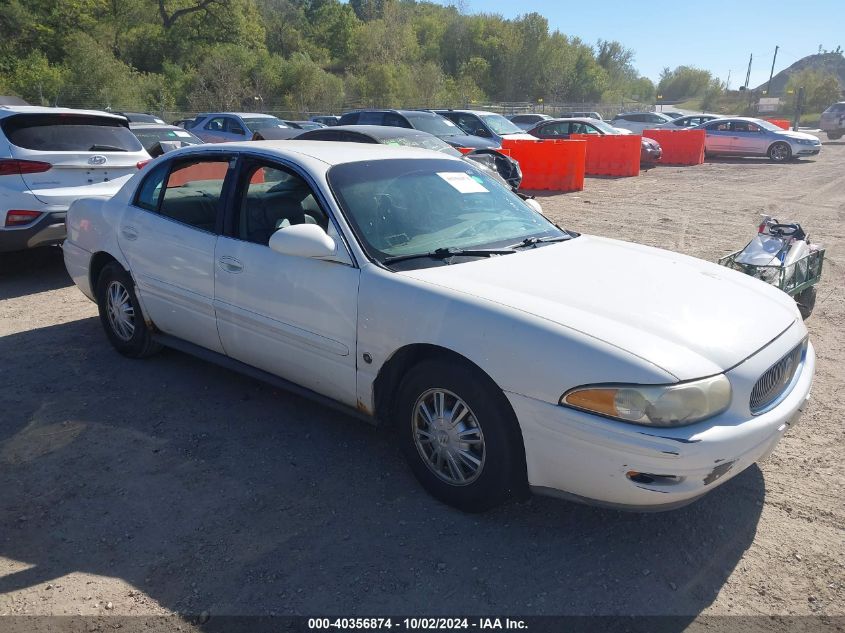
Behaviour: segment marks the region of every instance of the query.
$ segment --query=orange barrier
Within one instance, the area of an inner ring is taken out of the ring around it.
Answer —
[[[702,164],[704,160],[706,134],[704,130],[679,130],[663,129],[655,130],[643,130],[643,136],[657,141],[662,149],[662,155],[659,163],[669,165],[680,165],[685,166]]]
[[[523,178],[520,189],[528,190],[577,191],[583,190],[585,160],[587,145],[582,141],[558,140],[514,140],[506,139],[503,143],[503,148],[509,151],[511,157],[519,163],[523,174]]]
[[[599,176],[626,177],[639,175],[640,165],[641,139],[640,135],[599,135],[573,134],[569,138],[586,141],[586,158],[585,171],[586,175]]]
[[[783,119],[768,118],[766,120],[781,128],[788,131],[791,127],[791,123],[789,120]]]
[[[475,148],[463,147],[457,147],[458,151],[465,155],[475,150]]]

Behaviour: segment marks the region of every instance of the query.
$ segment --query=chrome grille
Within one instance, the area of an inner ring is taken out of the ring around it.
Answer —
[[[752,391],[750,399],[750,408],[752,413],[759,413],[778,398],[788,386],[800,364],[805,344],[803,342],[795,348],[766,371],[757,382]]]

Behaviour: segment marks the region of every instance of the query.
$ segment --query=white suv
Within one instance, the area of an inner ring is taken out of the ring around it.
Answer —
[[[614,127],[628,130],[636,134],[640,134],[647,129],[653,129],[664,124],[672,122],[674,120],[667,115],[655,112],[631,112],[617,115],[609,124]]]
[[[99,196],[112,196],[150,157],[136,137],[129,131],[127,118],[103,112],[29,106],[0,106],[0,252],[16,251],[63,242],[65,235],[65,215],[70,204],[80,197]]]

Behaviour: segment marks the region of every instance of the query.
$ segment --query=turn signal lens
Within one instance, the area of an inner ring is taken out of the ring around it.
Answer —
[[[559,401],[562,405],[632,423],[651,426],[668,427],[689,425],[722,413],[729,407],[731,398],[731,388],[729,380],[723,374],[700,380],[663,386],[631,385],[601,386],[577,388],[563,395]]]

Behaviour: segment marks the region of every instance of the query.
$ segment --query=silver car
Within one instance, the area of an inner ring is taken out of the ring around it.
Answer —
[[[656,126],[656,129],[688,129],[718,118],[722,118],[721,115],[711,114],[702,114],[704,113],[681,116],[673,120]]]
[[[702,129],[706,132],[705,149],[706,155],[767,156],[774,162],[784,162],[801,157],[818,155],[822,145],[818,138],[810,134],[785,130],[765,120],[745,117],[715,119],[692,129]]]

